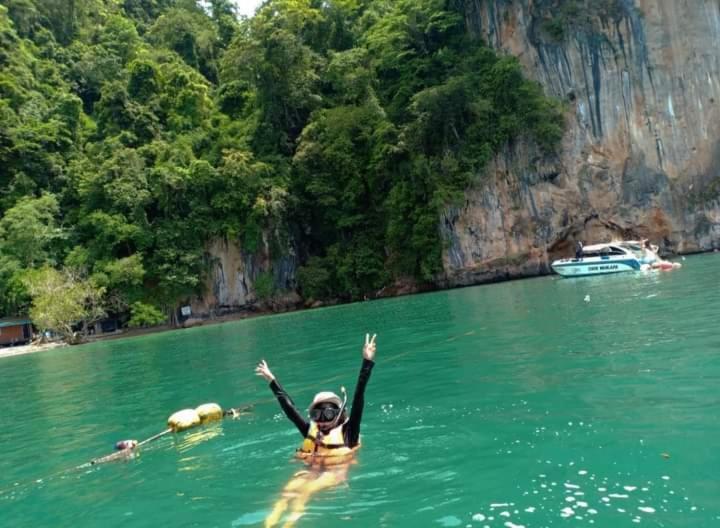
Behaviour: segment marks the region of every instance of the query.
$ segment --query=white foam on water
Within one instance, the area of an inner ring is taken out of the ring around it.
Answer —
[[[491,505],[490,503],[490,508],[494,509],[495,508],[499,508],[506,507],[514,505],[515,504],[509,503],[492,503]]]
[[[621,494],[614,493],[607,495],[612,498],[620,498],[624,499],[629,498],[629,495],[625,494]]]
[[[499,514],[499,515],[503,517],[509,517],[511,516],[510,512],[506,511],[504,511]]]
[[[602,487],[598,487],[600,488],[597,488],[599,492],[606,492],[607,490],[607,488]]]
[[[569,496],[565,498],[565,501],[568,502],[573,502],[577,499],[573,498],[575,497]]]
[[[573,516],[575,513],[573,509],[569,507],[568,507],[561,509],[561,516],[565,518],[567,518]]]
[[[606,497],[602,497],[601,500],[603,502],[608,503],[610,502],[610,498]]]
[[[590,514],[595,515],[599,512],[598,511],[592,508],[590,508],[586,511]]]
[[[458,518],[454,516],[450,515],[441,518],[437,520],[441,525],[448,528],[451,528],[462,525],[462,521]]]
[[[536,508],[534,507],[529,507],[524,510],[524,511],[530,513],[531,513],[535,512]]]
[[[481,513],[477,513],[472,516],[472,520],[474,521],[481,522],[485,520],[487,518]]]
[[[656,510],[655,509],[651,507],[644,506],[642,507],[638,507],[638,511],[639,510],[646,513],[655,513]]]
[[[635,486],[624,486],[623,489],[629,492],[631,492],[637,489],[637,487]]]
[[[577,501],[576,505],[579,507],[586,508],[588,507],[588,503],[583,501]]]
[[[621,513],[625,513],[626,511],[625,509],[619,508],[616,510]]]
[[[665,475],[661,477],[662,479],[668,481],[666,480],[670,480],[670,477],[666,475]]]
[[[578,470],[578,475],[585,475],[589,472],[585,470],[580,470],[579,472]]]
[[[570,483],[564,483],[564,486],[569,489],[579,489],[580,487],[581,486]]]
[[[512,523],[512,522],[509,521],[504,524],[507,528],[525,528],[525,526]]]

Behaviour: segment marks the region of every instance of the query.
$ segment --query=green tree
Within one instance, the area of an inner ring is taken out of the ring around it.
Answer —
[[[82,278],[70,270],[59,271],[46,266],[26,276],[26,286],[32,298],[30,316],[35,326],[43,333],[48,330],[58,333],[69,343],[73,344],[81,341],[83,336],[87,334],[88,326],[102,318],[105,314],[100,302],[104,293],[104,288],[96,286],[92,281]]]
[[[29,304],[27,278],[46,267],[66,268],[104,292],[102,301],[111,312],[126,315],[138,301],[172,317],[177,307],[203,292],[210,261],[205,248],[217,237],[239,242],[246,254],[259,253],[273,265],[291,254],[299,259],[298,281],[304,296],[360,299],[401,278],[432,282],[442,265],[441,213],[481,179],[488,159],[517,139],[532,141],[551,153],[563,132],[562,107],[543,96],[540,86],[525,79],[516,59],[498,56],[466,31],[461,2],[441,0],[266,0],[254,18],[237,20],[232,0],[6,0],[0,8],[0,311],[23,314]],[[563,31],[572,20],[592,29],[595,20],[617,20],[614,0],[605,0],[590,10],[588,0],[562,4]],[[544,14],[551,3],[541,2],[532,7]]]
[[[131,309],[131,317],[127,325],[132,328],[140,328],[156,326],[166,323],[166,318],[162,311],[150,304],[146,304],[138,301],[132,304]]]
[[[58,253],[58,243],[65,238],[65,232],[57,225],[57,218],[59,214],[59,207],[56,197],[50,194],[45,194],[38,198],[26,197],[22,199],[14,206],[6,211],[0,222],[0,253],[15,258],[21,266],[31,267],[48,262],[53,263]]]
[[[132,304],[145,297],[144,288],[145,269],[140,254],[135,254],[130,256],[96,264],[95,271],[92,276],[93,282],[105,289],[104,305],[108,311],[115,313],[125,313]]]
[[[254,288],[255,294],[258,300],[265,301],[271,299],[275,292],[275,286],[272,274],[269,272],[259,273],[255,279],[254,284]]]
[[[212,81],[217,80],[217,69],[216,60],[219,50],[219,39],[216,26],[210,23],[207,15],[200,9],[192,9],[174,8],[166,11],[158,18],[150,29],[149,35],[153,42],[166,47],[174,51],[190,66],[200,71],[208,79]]]
[[[303,40],[303,31],[306,24],[311,25],[318,23],[322,18],[321,12],[311,7],[307,1],[277,1],[266,4],[255,17],[246,23],[246,31],[239,34],[223,57],[222,78],[242,81],[255,88],[255,100],[259,115],[253,145],[260,154],[292,154],[295,139],[299,136],[310,114],[321,102],[319,91],[319,73],[324,60]]]

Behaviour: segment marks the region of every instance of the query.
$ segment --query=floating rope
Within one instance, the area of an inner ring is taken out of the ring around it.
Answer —
[[[134,440],[126,440],[116,443],[117,451],[104,456],[93,459],[83,464],[49,475],[45,480],[73,471],[111,462],[127,460],[133,458],[140,448],[173,432],[177,433],[199,425],[224,418],[230,418],[235,419],[250,412],[254,406],[275,402],[275,396],[271,398],[266,398],[241,406],[223,411],[217,404],[204,404],[194,410],[186,409],[173,414],[168,420],[169,427],[139,442]],[[384,365],[412,353],[414,348],[391,356],[383,360]],[[472,330],[463,334],[450,336],[446,341],[453,341],[460,337],[473,335],[476,331]],[[191,417],[189,423],[171,420],[180,413],[184,413],[183,418]],[[341,379],[345,376],[341,374],[324,379],[325,383]],[[20,484],[16,483],[13,487],[0,490],[0,495],[17,488]],[[300,386],[299,390],[309,390],[311,386]],[[199,421],[192,418],[191,412],[199,416]],[[35,479],[31,482],[42,482],[43,479]]]

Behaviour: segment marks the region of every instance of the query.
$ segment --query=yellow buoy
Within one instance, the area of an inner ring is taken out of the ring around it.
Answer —
[[[196,426],[201,423],[201,419],[196,410],[192,409],[183,409],[171,415],[168,419],[168,426],[175,432],[179,432]]]
[[[223,417],[223,410],[218,404],[214,403],[208,403],[198,406],[195,410],[200,418],[202,423],[205,423],[222,419]]]

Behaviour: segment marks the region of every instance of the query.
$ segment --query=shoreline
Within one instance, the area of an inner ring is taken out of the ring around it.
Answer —
[[[63,342],[52,342],[38,345],[32,344],[6,347],[0,348],[0,359],[10,357],[41,352],[52,349],[71,346]]]
[[[164,332],[180,331],[200,326],[220,325],[228,322],[293,312],[313,310],[319,308],[377,300],[477,286],[550,276],[554,273],[514,274],[505,272],[494,274],[475,283],[446,286],[424,287],[417,285],[413,288],[400,288],[392,294],[359,301],[344,302],[337,300],[330,300],[319,305],[315,302],[311,305],[284,306],[282,310],[260,309],[246,309],[207,319],[189,319],[184,326],[173,327],[167,324],[148,328],[127,329],[114,333],[92,336],[86,341],[77,345],[70,345],[64,342],[54,342],[37,345],[31,344],[19,346],[0,348],[0,360],[7,357],[38,353],[53,349],[87,344],[100,341],[130,338]],[[674,256],[697,255],[718,253],[718,250],[679,254]]]
[[[41,344],[30,344],[0,348],[0,360],[4,358],[43,352],[47,350],[81,346],[100,341],[123,339],[168,332],[184,330],[195,327],[216,325],[239,320],[309,309],[303,308],[289,309],[283,312],[269,311],[240,311],[212,318],[195,320],[194,324],[183,326],[174,327],[167,324],[146,328],[125,329],[121,331],[97,336],[91,336],[85,341],[72,346],[64,341],[58,341]]]

